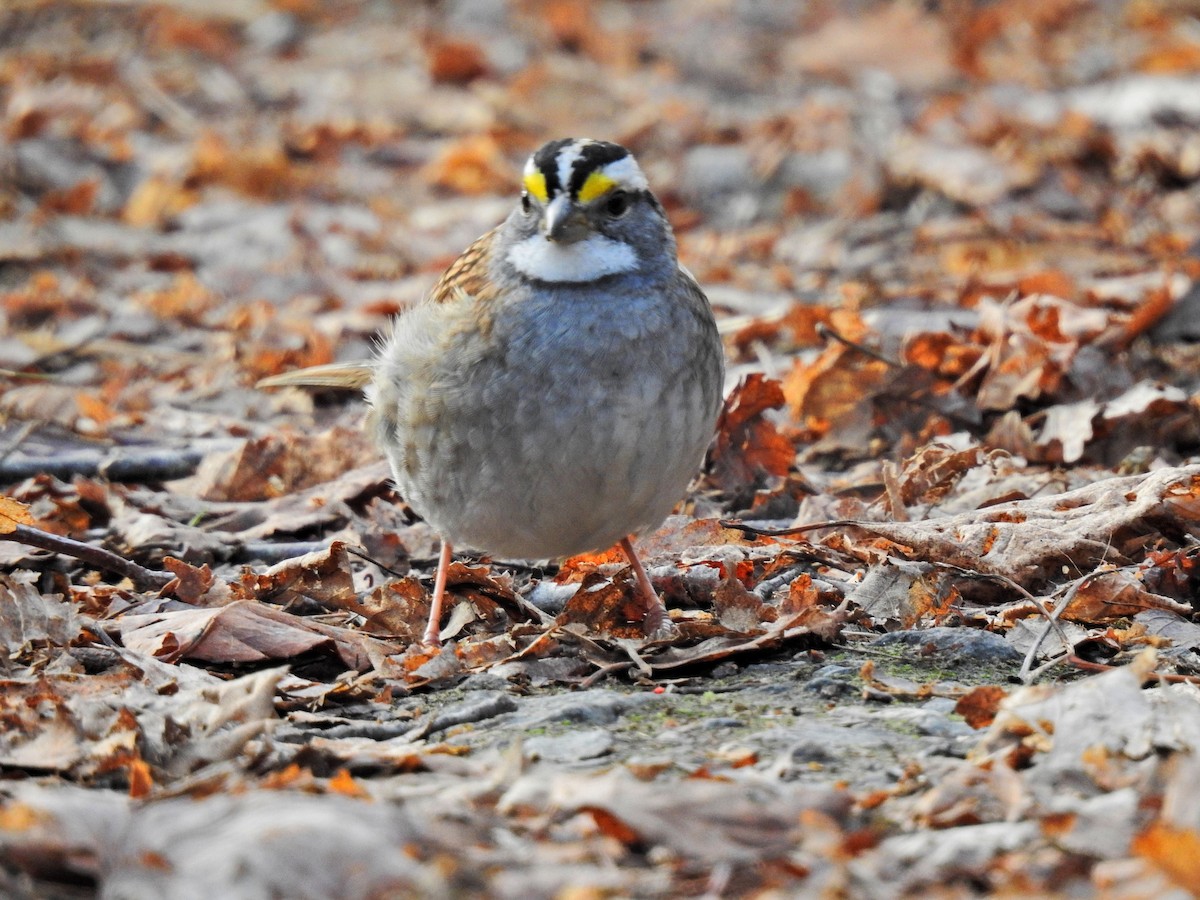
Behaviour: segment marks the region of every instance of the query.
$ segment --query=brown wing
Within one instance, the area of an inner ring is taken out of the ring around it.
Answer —
[[[351,389],[362,389],[372,380],[374,369],[374,364],[367,362],[359,363],[338,363],[315,366],[283,373],[262,379],[256,384],[257,388],[290,386],[305,387],[321,387]]]
[[[431,291],[428,301],[437,304],[446,303],[465,295],[486,303],[493,299],[496,289],[489,278],[491,254],[499,226],[486,233],[471,244],[447,269]]]
[[[446,304],[469,300],[465,306],[476,327],[485,332],[490,326],[490,315],[497,290],[488,277],[491,250],[498,228],[486,233],[470,245],[450,266],[441,277],[428,296],[427,303]],[[266,378],[258,382],[258,387],[298,386],[361,389],[371,382],[375,368],[373,363],[365,362],[311,367]]]

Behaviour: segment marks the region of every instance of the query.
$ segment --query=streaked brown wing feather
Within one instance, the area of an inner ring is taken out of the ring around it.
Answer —
[[[490,256],[497,229],[493,229],[476,240],[449,266],[428,295],[426,302],[437,304],[449,304],[469,299],[476,327],[485,332],[490,325],[490,316],[497,289],[488,278]],[[319,366],[284,373],[266,378],[258,382],[258,387],[274,387],[289,386],[361,389],[370,383],[374,375],[375,364],[365,362]]]
[[[488,275],[491,253],[498,227],[486,233],[471,244],[447,269],[431,291],[428,303],[445,303],[457,299],[457,295],[464,294],[483,302],[491,301],[497,288],[490,282]]]
[[[303,387],[321,387],[351,389],[362,389],[371,381],[374,371],[374,364],[367,362],[359,363],[338,363],[315,366],[283,373],[262,379],[255,384],[257,388],[290,386]]]

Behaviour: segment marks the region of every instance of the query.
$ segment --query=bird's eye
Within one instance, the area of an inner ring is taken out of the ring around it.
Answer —
[[[630,197],[625,191],[614,191],[605,202],[604,208],[607,215],[612,218],[619,218],[627,212],[630,206]]]
[[[531,213],[532,209],[532,203],[528,192],[523,192],[520,199],[522,212],[527,215]]]

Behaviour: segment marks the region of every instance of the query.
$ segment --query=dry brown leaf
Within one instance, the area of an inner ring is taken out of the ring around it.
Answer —
[[[451,145],[426,167],[423,174],[428,182],[438,187],[469,195],[508,192],[513,182],[512,169],[499,144],[494,138],[486,135],[479,135],[464,138]]]
[[[180,272],[165,288],[143,291],[134,297],[137,303],[159,318],[176,320],[185,325],[195,327],[201,323],[205,315],[217,308],[221,299],[200,281],[192,272]]]
[[[406,642],[417,641],[422,637],[431,606],[430,592],[414,577],[390,581],[374,589],[361,598],[355,598],[343,608],[365,616],[364,630],[377,634],[393,636],[399,640]]]
[[[200,198],[197,191],[161,173],[151,173],[139,183],[129,196],[122,214],[123,220],[133,227],[145,228],[159,225],[196,204]]]
[[[223,607],[208,609],[181,609],[145,614],[127,614],[120,619],[122,638],[126,647],[168,661],[186,658],[222,663],[255,663],[290,659],[319,648],[333,650],[333,642],[329,637],[310,628],[305,620],[272,607],[240,599]]]
[[[259,600],[284,605],[297,598],[308,599],[328,608],[346,609],[356,596],[349,555],[344,542],[334,540],[328,549],[314,552],[276,564],[259,575],[244,575],[240,583],[247,594]]]
[[[983,410],[1010,410],[1021,400],[1034,400],[1056,392],[1080,345],[1100,335],[1110,325],[1109,314],[1102,310],[1082,307],[1048,295],[1031,295],[1010,303],[1002,303],[986,298],[979,305],[981,320],[974,339],[988,349],[980,361],[986,367],[975,398]]]
[[[568,601],[562,612],[555,621],[558,626],[581,626],[588,635],[602,635],[610,637],[636,639],[643,637],[641,622],[642,611],[634,594],[632,578],[628,570],[622,570],[618,577],[611,579],[597,573],[585,577],[578,590]]]
[[[189,484],[190,489],[205,500],[238,502],[267,500],[287,496],[294,497],[298,492],[332,481],[365,461],[379,456],[379,452],[369,435],[359,429],[335,428],[314,436],[281,432],[248,441],[229,451],[209,454]],[[320,501],[319,489],[313,499]]]
[[[781,408],[785,401],[781,384],[755,372],[746,377],[727,398],[717,423],[717,435],[709,454],[708,479],[717,487],[729,493],[741,492],[760,485],[765,475],[783,476],[788,472],[794,460],[795,450],[792,444],[764,414],[768,410]]]
[[[1184,617],[1190,617],[1193,611],[1190,604],[1176,601],[1153,593],[1147,590],[1137,570],[1121,569],[1101,573],[1082,582],[1070,595],[1070,600],[1062,615],[1069,620],[1094,624],[1109,623],[1121,618],[1132,617],[1149,610],[1162,610]]]
[[[959,698],[955,706],[955,713],[961,715],[972,728],[979,729],[991,726],[1001,703],[1009,694],[1002,688],[994,685],[983,685],[973,689],[963,696]]]
[[[813,363],[798,362],[784,378],[783,391],[793,419],[816,436],[823,436],[863,412],[871,395],[883,384],[890,367],[885,363],[839,343],[827,347]]]
[[[36,524],[36,520],[30,513],[27,505],[6,496],[0,495],[0,534],[13,532],[16,525],[25,525],[32,526]]]
[[[487,74],[488,68],[486,55],[479,45],[470,41],[441,39],[428,41],[426,49],[430,77],[437,83],[465,84]]]
[[[934,442],[923,447],[915,454],[904,462],[898,477],[901,501],[907,506],[922,504],[936,504],[948,495],[965,474],[985,461],[982,447],[973,446],[963,450],[956,450],[945,444]]]
[[[1180,512],[1188,507],[1181,498],[1200,496],[1200,465],[1158,469],[1148,475],[1106,479],[1067,493],[996,505],[984,509],[921,522],[862,523],[858,526],[906,548],[907,557],[1010,578],[1024,586],[1034,586],[1068,566],[1076,572],[1086,572],[1100,564],[1128,565],[1126,554],[1140,548],[1145,533],[1167,529],[1180,534],[1200,534],[1197,521]]]
[[[741,582],[731,575],[721,581],[712,595],[713,612],[721,626],[732,633],[750,634],[760,632],[764,623],[777,620],[777,611],[763,603],[762,599],[746,589]]]
[[[278,199],[293,193],[307,181],[304,170],[288,159],[282,146],[268,143],[251,146],[232,147],[225,138],[213,131],[207,131],[201,134],[194,147],[192,178],[202,183],[220,183],[251,197],[266,199]]]
[[[803,810],[813,810],[840,821],[849,809],[849,795],[829,788],[760,780],[743,782],[696,778],[673,782],[669,791],[658,791],[620,768],[601,775],[566,773],[549,775],[536,770],[518,778],[498,804],[502,812],[524,807],[567,814],[587,811],[607,833],[623,843],[667,847],[683,859],[756,863],[782,856],[795,848]]]
[[[1154,822],[1134,838],[1131,849],[1134,854],[1149,860],[1165,872],[1174,883],[1188,890],[1194,890],[1200,883],[1200,833],[1192,829],[1178,828],[1159,822]]]
[[[15,663],[33,663],[38,656],[44,661],[59,655],[82,632],[82,626],[73,606],[58,595],[43,595],[30,584],[34,579],[33,574],[17,572],[12,575],[0,575],[0,647],[3,651],[0,670],[11,671]]]
[[[902,351],[904,361],[934,374],[943,379],[954,380],[961,378],[978,363],[982,349],[949,332],[922,332],[906,336]]]

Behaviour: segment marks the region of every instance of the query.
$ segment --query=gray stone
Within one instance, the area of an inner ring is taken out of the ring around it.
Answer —
[[[524,740],[525,755],[532,759],[566,763],[595,759],[611,753],[614,745],[614,739],[608,731],[602,728],[590,728],[559,735],[530,737]]]
[[[565,694],[524,698],[516,708],[515,716],[505,720],[505,724],[516,729],[528,729],[553,724],[569,724],[599,726],[607,726],[616,722],[628,711],[648,703],[661,702],[662,696],[648,693],[640,694],[623,694],[604,689],[593,689]]]
[[[909,631],[901,631],[882,635],[871,643],[871,647],[884,647],[895,650],[910,651],[913,656],[938,664],[952,663],[963,665],[1019,665],[1022,661],[1022,655],[997,634],[973,628],[934,627]]]

